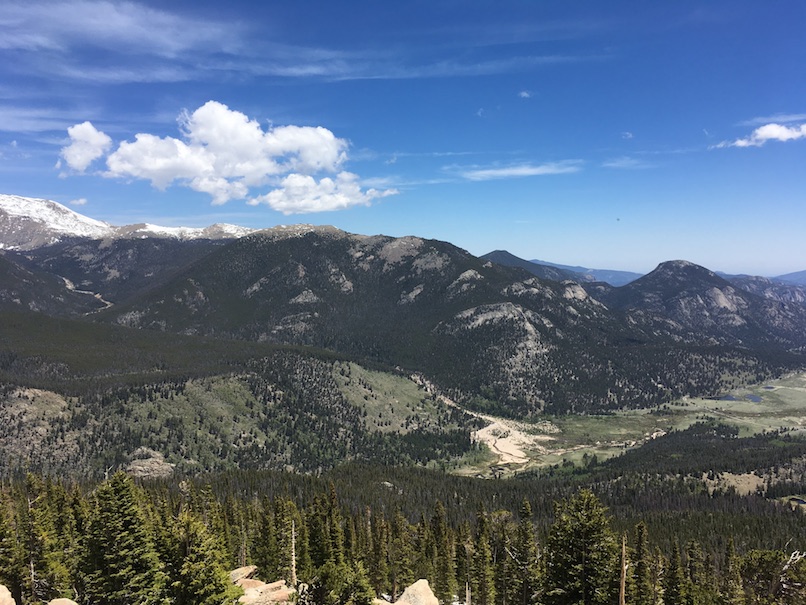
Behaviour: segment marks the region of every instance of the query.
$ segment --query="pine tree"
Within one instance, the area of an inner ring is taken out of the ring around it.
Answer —
[[[263,499],[259,522],[258,531],[253,540],[252,552],[254,557],[253,561],[258,568],[260,576],[272,582],[280,577],[278,573],[279,562],[277,537],[274,508],[268,499]]]
[[[59,597],[71,595],[70,584],[70,574],[64,559],[66,549],[60,540],[56,527],[56,515],[55,506],[50,503],[49,496],[53,493],[52,486],[33,474],[28,474],[25,483],[25,504],[22,517],[22,533],[26,572],[23,582],[23,592],[30,601],[48,601]]]
[[[618,545],[615,536],[609,526],[605,508],[590,490],[581,490],[576,496],[555,506],[555,519],[550,529],[546,549],[546,566],[543,587],[543,596],[546,605],[608,605],[617,600],[619,573]]]
[[[88,605],[130,605],[134,603],[162,603],[166,580],[151,537],[146,530],[144,518],[137,501],[136,489],[131,478],[119,471],[109,480],[99,486],[94,495],[95,504],[90,519],[82,568],[85,581],[84,602]]]
[[[721,580],[721,603],[724,605],[744,605],[745,599],[740,572],[740,561],[735,550],[734,542],[731,536],[727,542],[725,554],[725,566],[722,573]]]
[[[671,556],[666,567],[663,579],[663,599],[664,605],[685,605],[686,601],[686,579],[681,559],[679,546],[676,542],[673,546]]]
[[[409,523],[398,507],[393,516],[390,529],[389,562],[389,577],[393,602],[402,593],[403,589],[414,581],[413,573],[414,553],[411,535],[412,531]]]
[[[629,601],[635,605],[654,605],[654,589],[652,579],[652,557],[649,546],[647,528],[643,522],[639,522],[635,529],[635,545],[633,551],[633,559],[634,563],[633,572],[632,597]]]
[[[513,579],[513,593],[515,597],[515,605],[528,605],[532,600],[538,588],[538,552],[532,519],[532,511],[530,502],[524,498],[519,511],[519,519],[516,531],[516,536],[511,555],[514,560],[516,570]]]
[[[494,605],[496,592],[495,585],[495,577],[490,540],[489,517],[484,511],[479,511],[477,518],[477,525],[472,564],[471,587],[474,603],[478,605]]]
[[[21,600],[23,585],[24,554],[20,542],[17,537],[16,532],[11,520],[12,515],[4,500],[0,496],[0,583],[8,588],[16,600]]]
[[[174,557],[177,562],[178,575],[171,579],[170,591],[172,602],[178,605],[219,605],[224,602],[232,602],[241,594],[241,590],[232,584],[225,566],[225,552],[223,546],[195,514],[184,510],[175,524],[177,550]]]
[[[447,517],[445,509],[442,503],[438,501],[435,507],[435,511],[431,521],[431,528],[435,549],[435,575],[433,583],[433,590],[436,597],[443,603],[451,603],[457,591],[457,586],[455,572],[455,549],[452,536],[447,523]]]

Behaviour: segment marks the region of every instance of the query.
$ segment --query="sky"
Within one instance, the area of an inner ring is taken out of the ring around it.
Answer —
[[[52,199],[88,216],[118,225],[145,222],[167,226],[204,226],[221,221],[255,228],[298,223],[332,225],[353,233],[419,236],[448,241],[477,255],[504,249],[520,257],[588,267],[648,272],[664,260],[683,259],[725,272],[772,276],[806,269],[806,3],[800,1],[714,0],[706,2],[520,0],[332,1],[265,2],[182,0],[144,2],[3,0],[0,4],[0,193]]]

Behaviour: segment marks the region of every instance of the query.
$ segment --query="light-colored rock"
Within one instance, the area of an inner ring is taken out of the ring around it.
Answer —
[[[257,570],[257,566],[253,565],[241,567],[231,571],[230,574],[230,579],[232,582],[237,584],[239,580],[246,578],[250,578]]]
[[[432,591],[427,580],[421,579],[405,589],[401,596],[396,602],[396,604],[407,605],[439,605],[439,602]]]
[[[15,600],[6,586],[0,584],[0,605],[17,605]]]
[[[267,583],[254,579],[243,577],[234,582],[244,590],[244,594],[239,599],[240,605],[270,605],[276,603],[283,603],[288,602],[296,591],[292,588],[287,588],[285,580],[281,580],[271,583]]]
[[[52,600],[47,604],[50,605],[78,605],[76,602],[70,599],[66,598],[60,598]]]

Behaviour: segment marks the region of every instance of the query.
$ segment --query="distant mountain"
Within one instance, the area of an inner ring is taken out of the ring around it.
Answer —
[[[127,239],[151,237],[183,240],[204,239],[230,239],[243,236],[255,230],[232,225],[218,224],[205,228],[167,227],[145,224],[116,227],[104,222],[89,218],[53,201],[42,199],[0,194],[0,249],[27,251],[73,239]]]
[[[594,269],[578,266],[569,266],[535,259],[529,262],[554,267],[580,275],[577,279],[581,279],[585,281],[605,282],[613,286],[622,286],[642,276],[643,274],[625,271],[602,269]]]
[[[196,239],[184,240],[171,237],[137,237],[137,238],[91,239],[68,238],[63,241],[27,251],[5,251],[6,257],[32,270],[46,271],[71,281],[78,289],[94,292],[110,303],[119,304],[135,296],[139,296],[164,283],[184,268],[232,240],[226,239]]]
[[[806,342],[806,307],[797,303],[788,303],[760,296],[744,290],[705,268],[686,261],[669,261],[660,264],[654,271],[620,288],[600,287],[589,288],[589,292],[610,308],[626,313],[629,322],[650,331],[656,336],[665,335],[688,342],[707,342],[754,347],[775,345],[800,349]]]
[[[103,308],[106,304],[89,292],[77,292],[73,284],[54,275],[40,271],[27,269],[0,254],[0,310],[16,310],[36,311],[51,315],[61,315],[65,314],[82,315]]]
[[[798,354],[806,345],[806,306],[762,298],[738,288],[704,268],[681,261],[661,264],[654,272],[620,288],[603,283],[539,278],[519,266],[507,266],[473,256],[447,242],[410,237],[399,238],[350,234],[331,227],[300,225],[270,229],[239,237],[181,239],[188,235],[169,230],[167,236],[141,236],[158,230],[136,226],[103,237],[79,236],[71,225],[80,219],[40,200],[28,201],[35,214],[48,207],[57,217],[38,221],[37,234],[48,234],[60,241],[26,250],[5,250],[11,295],[6,299],[39,303],[51,297],[46,287],[25,274],[48,276],[56,300],[70,289],[105,308],[85,309],[68,304],[31,307],[52,315],[80,315],[92,310],[94,321],[177,334],[315,348],[425,377],[458,401],[479,410],[520,417],[540,411],[567,413],[657,404],[682,395],[716,395],[744,380],[761,380],[805,364]],[[21,224],[31,228],[35,220],[6,213],[4,224],[10,234]],[[503,254],[497,256],[508,262],[528,262]]]
[[[806,285],[806,270],[778,276],[774,279],[781,281],[795,284],[800,285]]]
[[[734,276],[724,276],[728,281],[744,290],[763,297],[780,302],[789,303],[806,304],[806,283],[799,285],[795,283],[786,283],[781,281],[777,278],[771,279],[757,276],[738,275]]]
[[[479,257],[507,267],[519,267],[524,269],[533,275],[542,279],[561,281],[568,279],[573,280],[580,280],[580,275],[572,271],[545,264],[539,264],[535,262],[522,259],[504,250],[497,250]]]
[[[726,295],[719,288],[738,290],[705,269],[685,263],[669,263],[633,287],[540,280],[517,267],[507,267],[477,258],[448,243],[411,237],[359,236],[330,227],[299,226],[262,231],[232,242],[187,267],[174,278],[145,295],[97,314],[97,318],[129,326],[181,333],[319,347],[427,374],[469,405],[517,416],[544,409],[559,411],[592,409],[668,398],[674,393],[710,393],[725,388],[721,381],[732,373],[720,367],[773,369],[770,365],[751,348],[757,346],[790,349],[806,344],[804,311],[779,313],[771,319],[771,303],[748,293]],[[659,387],[655,379],[671,361],[680,370]],[[669,318],[680,306],[691,310],[690,316]],[[746,313],[729,313],[730,304],[747,306]],[[715,346],[736,348],[690,349]]]

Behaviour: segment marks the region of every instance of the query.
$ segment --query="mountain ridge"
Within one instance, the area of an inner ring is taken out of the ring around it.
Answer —
[[[183,240],[202,239],[235,238],[251,233],[255,229],[220,223],[202,228],[180,227],[166,227],[145,223],[117,226],[85,216],[51,200],[4,194],[0,195],[0,249],[25,251],[58,243],[66,239],[110,239],[148,237],[163,237]]]

